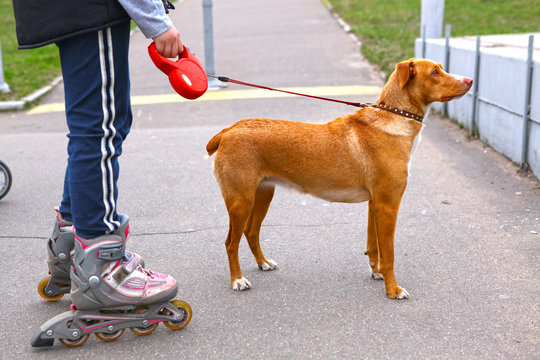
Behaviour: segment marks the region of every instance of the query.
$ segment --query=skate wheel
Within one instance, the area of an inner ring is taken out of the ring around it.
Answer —
[[[145,327],[131,327],[130,330],[137,335],[141,336],[145,336],[151,334],[158,327],[159,323],[156,322],[156,323],[149,325]],[[142,313],[146,312],[148,308],[145,306],[139,306],[133,310],[133,313]]]
[[[119,329],[119,330],[109,333],[100,332],[96,333],[95,332],[96,337],[105,342],[109,342],[117,340],[123,333],[125,329]]]
[[[190,321],[192,317],[192,310],[190,306],[187,302],[180,300],[172,300],[171,304],[176,307],[183,316],[182,320],[176,321],[164,321],[165,326],[172,330],[179,330],[187,326]],[[169,315],[170,313],[165,307],[161,313],[165,315]]]
[[[58,300],[64,296],[62,293],[54,297],[51,297],[45,294],[44,290],[49,283],[50,279],[49,275],[46,277],[42,278],[40,282],[39,281],[37,290],[39,295],[45,300],[53,302]]]
[[[61,338],[58,340],[64,345],[68,347],[78,347],[82,345],[88,340],[89,336],[89,334],[85,334],[79,338],[74,340],[63,338],[65,339]]]

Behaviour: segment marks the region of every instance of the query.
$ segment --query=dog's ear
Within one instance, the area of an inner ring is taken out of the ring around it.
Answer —
[[[409,80],[412,79],[415,75],[414,61],[415,60],[411,59],[410,60],[401,62],[397,64],[396,68],[399,86],[401,89],[405,87]]]

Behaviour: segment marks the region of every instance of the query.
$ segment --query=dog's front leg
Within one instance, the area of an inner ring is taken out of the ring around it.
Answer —
[[[379,254],[378,263],[380,273],[383,276],[387,295],[389,298],[398,299],[405,299],[410,297],[409,293],[403,288],[398,285],[395,278],[394,269],[394,236],[397,218],[402,192],[399,195],[394,193],[386,194],[379,196],[374,196],[372,201],[377,237],[377,242]]]

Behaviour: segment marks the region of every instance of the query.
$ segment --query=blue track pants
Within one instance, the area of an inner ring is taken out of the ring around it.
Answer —
[[[60,210],[65,220],[72,220],[78,235],[84,238],[93,238],[110,232],[119,227],[116,205],[118,196],[117,181],[119,174],[118,158],[122,152],[122,144],[129,132],[132,121],[128,60],[130,25],[128,21],[122,24],[95,32],[81,35],[58,43],[65,89],[66,118],[69,131],[68,158],[63,195]]]

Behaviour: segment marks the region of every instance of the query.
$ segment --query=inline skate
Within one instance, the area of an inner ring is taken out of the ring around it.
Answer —
[[[70,275],[70,270],[73,260],[75,235],[73,231],[73,222],[64,220],[58,208],[55,208],[56,214],[56,220],[54,225],[52,234],[48,241],[47,246],[48,258],[47,263],[49,271],[49,276],[42,278],[38,285],[37,289],[40,296],[47,301],[57,301],[70,291],[71,286]],[[129,235],[128,217],[125,215],[118,215],[121,225],[114,233],[125,238]],[[130,257],[134,257],[138,263],[144,267],[144,259],[138,254],[131,252],[127,252],[124,261],[128,261]]]
[[[93,332],[101,340],[106,342],[117,340],[127,327],[137,335],[147,335],[153,332],[161,321],[172,330],[183,329],[191,321],[192,311],[190,305],[183,300],[172,300],[177,294],[177,283],[171,276],[145,269],[132,257],[127,261],[123,261],[124,257],[126,238],[116,234],[110,234],[91,239],[75,238],[75,255],[70,273],[72,309],[56,316],[41,325],[40,331],[32,341],[34,347],[52,346],[55,339],[59,339],[62,344],[71,347],[81,346]]]

